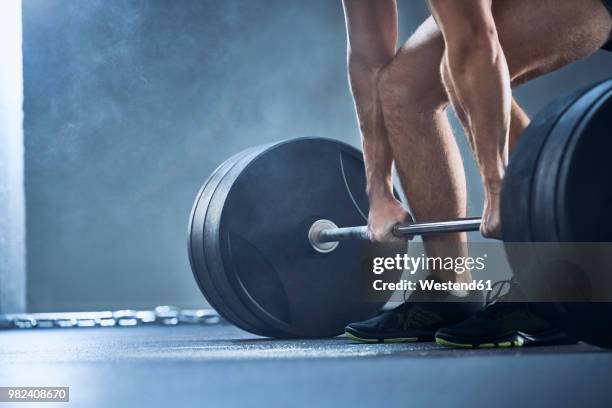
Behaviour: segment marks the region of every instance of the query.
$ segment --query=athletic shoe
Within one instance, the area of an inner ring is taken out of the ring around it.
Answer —
[[[498,284],[511,286],[507,294],[500,295],[488,302],[486,307],[466,320],[451,326],[439,329],[435,336],[436,344],[450,347],[471,348],[518,347],[528,345],[544,345],[575,344],[576,341],[537,315],[533,310],[533,305],[527,302],[512,302],[512,299],[520,299],[521,293],[516,281],[512,280],[497,282]]]
[[[432,302],[425,302],[428,296],[433,296],[426,292],[415,292],[408,301],[391,310],[385,311],[370,319],[360,322],[351,323],[345,328],[345,333],[348,338],[357,342],[376,343],[390,343],[428,341],[433,341],[437,330],[464,320],[483,307],[484,301],[482,293],[478,292],[471,293],[469,298],[459,298],[450,294],[442,294],[443,299]]]

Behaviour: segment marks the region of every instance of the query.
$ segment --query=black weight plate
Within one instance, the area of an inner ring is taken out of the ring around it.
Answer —
[[[612,242],[612,219],[608,210],[612,205],[612,189],[607,188],[612,171],[612,163],[607,156],[612,147],[610,132],[612,125],[612,81],[606,81],[577,92],[550,105],[536,117],[515,149],[506,177],[502,199],[502,221],[504,240],[518,242]],[[605,346],[612,346],[612,308],[610,303],[594,302],[565,302],[552,305],[541,304],[536,306],[544,316],[579,339]],[[589,269],[570,267],[541,268],[551,273],[538,273],[522,267],[520,256],[526,257],[525,247],[520,247],[519,256],[509,255],[510,262],[524,289],[532,299],[560,291],[562,281],[585,283],[587,288],[610,291],[602,284],[609,281],[607,271],[596,268]],[[558,257],[571,259],[572,254],[566,253]],[[533,258],[542,258],[540,253],[533,252]],[[569,272],[567,276],[562,275],[561,269]]]
[[[341,227],[365,224],[368,205],[365,189],[365,175],[361,153],[353,147],[333,140],[310,138],[282,142],[269,147],[250,159],[244,158],[225,175],[216,190],[206,217],[206,239],[211,249],[207,254],[217,262],[210,272],[221,282],[226,280],[243,305],[274,329],[261,328],[267,335],[275,337],[327,337],[342,333],[347,323],[371,317],[380,309],[381,304],[362,302],[360,271],[363,254],[372,247],[368,242],[350,241],[340,243],[337,249],[328,254],[319,254],[312,249],[307,239],[308,228],[315,219],[329,219]]]
[[[535,218],[542,221],[536,224],[536,237],[564,242],[589,242],[589,248],[595,248],[598,242],[612,242],[612,190],[610,179],[612,175],[612,161],[609,157],[612,146],[612,80],[608,80],[593,87],[570,108],[564,116],[572,117],[557,126],[547,141],[545,149],[546,156],[557,159],[556,185],[545,184],[534,190],[538,193],[533,203],[540,203],[550,199],[554,204],[545,218],[542,206],[534,208]],[[564,302],[557,307],[565,318],[559,324],[582,340],[601,346],[612,347],[612,304],[608,302]],[[610,273],[609,264],[599,262],[601,266],[574,268],[570,276],[572,281],[581,280],[586,282],[588,291],[596,299],[610,299]],[[587,256],[610,260],[610,254],[597,254],[592,249]],[[608,247],[600,247],[599,251],[609,251]],[[578,250],[574,256],[581,256],[583,251]],[[539,162],[538,167],[545,166],[545,162]]]
[[[610,215],[612,200],[612,189],[608,188],[612,174],[612,161],[608,158],[612,142],[611,133],[612,117],[611,113],[612,79],[591,87],[572,103],[570,107],[561,115],[552,129],[537,163],[531,195],[532,215],[532,230],[535,241],[546,242],[597,242],[612,241],[612,219]]]
[[[225,161],[215,169],[205,182],[197,195],[190,215],[188,231],[188,251],[191,268],[199,288],[210,305],[225,319],[231,322],[237,326],[252,333],[259,334],[256,326],[247,323],[236,315],[227,304],[224,298],[213,284],[206,264],[203,235],[204,227],[204,221],[211,196],[219,182],[229,169],[233,167],[239,160],[255,148],[251,148],[240,152],[234,155]]]
[[[536,187],[542,188],[542,181],[546,181],[554,185],[558,166],[558,162],[545,159],[547,142],[559,123],[567,123],[566,112],[570,111],[588,90],[583,89],[555,100],[538,113],[521,137],[512,153],[504,181],[501,204],[502,232],[509,261],[529,299],[553,300],[555,290],[549,286],[554,283],[544,272],[534,273],[534,260],[539,259],[542,251],[542,245],[516,245],[515,242],[533,242],[542,241],[542,237],[536,237],[536,224],[542,225],[542,221],[535,218],[534,202],[537,195]],[[547,168],[553,175],[542,176],[539,164],[543,161],[547,161]],[[535,203],[552,212],[553,202],[549,199],[547,203]],[[553,238],[547,241],[558,241]]]
[[[533,196],[532,189],[538,161],[542,153],[546,140],[560,118],[585,91],[581,90],[554,100],[535,116],[521,137],[511,153],[509,164],[504,178],[501,201],[501,211],[502,233],[506,251],[509,262],[524,291],[529,299],[545,299],[550,296],[549,282],[543,274],[533,273],[533,260],[538,258],[538,247],[534,245],[516,244],[534,242],[534,237],[532,229],[532,200]]]
[[[609,156],[612,151],[612,81],[608,81],[601,91],[605,92],[591,108],[589,114],[585,116],[575,134],[579,136],[573,138],[567,147],[561,161],[557,197],[558,221],[570,221],[558,224],[561,241],[586,242],[612,242],[612,161]]]
[[[210,276],[206,267],[204,256],[202,236],[203,224],[206,209],[210,200],[210,194],[221,178],[246,152],[246,150],[231,157],[218,166],[208,178],[203,185],[197,195],[191,212],[188,230],[188,248],[190,264],[195,279],[200,289],[211,306],[224,318],[241,327],[246,325],[249,329],[254,330],[254,328],[242,322],[231,312],[217,292],[216,288],[212,285]]]
[[[534,117],[514,148],[511,153],[508,167],[504,178],[501,201],[501,210],[502,232],[504,242],[534,242],[531,229],[531,194],[534,172],[545,142],[551,130],[556,124],[560,117],[584,91],[580,91],[557,99],[548,105]]]
[[[243,168],[243,163],[247,163],[264,150],[271,147],[273,144],[259,146],[250,149],[237,160],[234,163],[222,176],[211,189],[207,201],[202,204],[206,206],[203,223],[199,224],[203,226],[202,231],[202,241],[206,266],[208,272],[210,277],[212,286],[214,286],[228,308],[243,321],[246,321],[249,326],[254,326],[256,331],[251,330],[251,332],[256,334],[273,337],[287,337],[286,333],[279,331],[265,322],[244,306],[240,298],[240,294],[237,295],[229,283],[220,258],[218,248],[218,240],[210,229],[216,229],[217,225],[217,221],[210,222],[212,216],[214,217],[216,206],[214,203],[215,198],[221,190],[221,195],[225,194],[223,186],[227,176],[235,173]]]

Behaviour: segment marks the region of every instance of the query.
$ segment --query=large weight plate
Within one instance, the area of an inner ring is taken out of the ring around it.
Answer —
[[[215,169],[205,182],[197,195],[191,212],[188,230],[188,249],[191,268],[197,283],[207,301],[223,318],[246,330],[260,335],[257,324],[248,323],[234,312],[230,306],[213,283],[207,264],[206,255],[204,251],[204,243],[203,228],[207,210],[212,196],[219,182],[223,177],[237,162],[254,149],[254,148],[239,152],[228,159]]]
[[[501,204],[502,230],[504,242],[533,242],[531,211],[532,197],[531,193],[536,166],[547,138],[561,116],[583,92],[580,91],[557,99],[548,105],[532,119],[531,123],[521,136],[517,144],[512,151],[503,184]]]
[[[347,323],[371,317],[380,309],[381,303],[367,303],[362,300],[361,263],[370,243],[355,241],[342,242],[335,251],[328,254],[319,254],[312,249],[307,240],[308,227],[317,219],[329,219],[341,227],[365,224],[368,205],[365,189],[365,175],[361,153],[353,147],[333,140],[309,138],[282,142],[245,157],[230,169],[219,183],[210,201],[205,220],[204,246],[207,258],[211,258],[210,272],[224,295],[235,296],[242,306],[265,323],[258,327],[263,334],[275,337],[327,337],[342,333]]]
[[[532,203],[534,238],[538,241],[581,242],[612,242],[612,188],[609,188],[612,174],[612,161],[609,157],[612,147],[612,80],[591,87],[567,109],[551,131],[537,165]]]
[[[225,304],[235,315],[255,328],[255,330],[248,330],[253,333],[266,336],[277,337],[287,337],[287,334],[268,324],[248,309],[241,300],[241,293],[236,293],[229,283],[218,249],[218,240],[212,231],[217,228],[217,223],[214,219],[217,207],[214,200],[225,193],[224,183],[227,177],[231,179],[236,172],[240,172],[243,168],[243,164],[249,162],[260,153],[274,144],[270,144],[249,149],[236,160],[232,164],[210,190],[207,201],[203,202],[202,206],[205,207],[203,222],[198,221],[198,225],[202,225],[201,234],[201,240],[207,269],[212,284],[223,299]]]
[[[612,162],[608,156],[612,148],[612,81],[608,80],[577,92],[550,105],[534,119],[514,151],[504,184],[502,203],[502,220],[504,241],[515,242],[612,242],[612,190],[609,186],[612,173]],[[537,305],[546,317],[578,338],[598,345],[612,346],[612,307],[610,303],[598,302],[564,302],[553,305]],[[513,269],[530,297],[537,298],[562,289],[562,281],[582,283],[594,294],[610,293],[608,271],[603,268],[575,268],[571,262],[564,280],[560,269],[546,268],[552,274],[536,273],[521,267],[521,260],[509,254]],[[523,246],[519,256],[526,256]],[[609,253],[602,258],[609,259]]]

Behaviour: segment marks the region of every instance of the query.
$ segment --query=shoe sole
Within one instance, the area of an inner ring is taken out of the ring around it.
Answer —
[[[420,338],[416,337],[409,337],[387,338],[367,338],[359,337],[355,335],[348,332],[345,332],[346,337],[355,342],[364,343],[401,343],[418,342]]]
[[[436,337],[435,341],[438,345],[447,347],[456,348],[501,348],[522,347],[525,345],[525,341],[521,337],[517,337],[513,339],[505,341],[494,342],[478,343],[466,343],[451,341],[438,337]]]
[[[577,344],[575,340],[560,332],[554,331],[534,335],[521,332],[517,332],[509,336],[504,338],[479,342],[470,341],[466,342],[459,339],[454,339],[444,338],[437,335],[435,339],[436,343],[441,346],[457,348],[499,348],[522,347],[528,345],[558,345]]]

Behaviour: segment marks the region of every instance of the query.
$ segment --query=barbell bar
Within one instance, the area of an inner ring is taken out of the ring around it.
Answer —
[[[393,235],[405,238],[410,238],[416,235],[427,235],[448,233],[478,231],[483,220],[479,217],[466,217],[447,221],[427,222],[415,222],[396,225],[393,229]],[[315,249],[318,249],[322,243],[331,243],[350,240],[369,240],[368,226],[338,227],[333,227],[333,222],[329,220],[316,220],[312,227],[323,221],[329,226],[321,229],[315,234],[309,232],[309,240]]]

